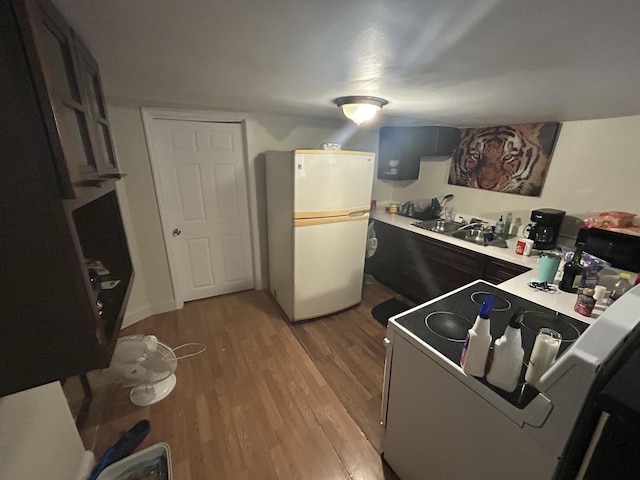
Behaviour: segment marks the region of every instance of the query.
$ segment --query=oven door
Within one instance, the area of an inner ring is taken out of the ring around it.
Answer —
[[[558,454],[548,449],[524,429],[501,412],[492,404],[480,396],[403,336],[391,335],[393,345],[389,371],[386,410],[383,441],[384,458],[403,480],[489,478],[552,479],[558,462]]]

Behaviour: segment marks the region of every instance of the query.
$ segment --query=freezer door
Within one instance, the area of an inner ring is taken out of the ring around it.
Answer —
[[[326,315],[353,306],[361,301],[363,273],[368,222],[366,217],[355,220],[351,219],[344,221],[298,226],[294,228],[294,266],[293,297],[293,321],[307,319]]]
[[[375,155],[372,153],[332,151],[310,151],[306,153],[295,152],[294,157],[294,218],[308,218],[316,216],[331,216],[342,215],[346,212],[359,209],[369,209],[373,176]]]

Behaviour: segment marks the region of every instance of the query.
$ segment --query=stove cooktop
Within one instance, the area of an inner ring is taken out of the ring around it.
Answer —
[[[516,308],[520,307],[524,309],[523,325],[521,329],[522,342],[525,354],[518,388],[512,393],[507,393],[487,383],[485,379],[477,379],[521,409],[539,392],[524,383],[524,375],[538,330],[544,327],[552,328],[560,333],[563,339],[558,356],[562,355],[589,325],[583,322],[502,290],[492,284],[483,281],[473,284],[458,292],[452,293],[395,320],[399,324],[415,335],[430,347],[458,365],[467,331],[474,323],[485,295],[492,294],[496,296],[491,316],[491,334],[494,341],[502,336],[510,318]]]

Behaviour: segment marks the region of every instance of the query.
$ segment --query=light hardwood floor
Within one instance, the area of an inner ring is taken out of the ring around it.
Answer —
[[[206,346],[205,353],[178,361],[177,386],[167,398],[150,407],[136,407],[128,400],[128,389],[112,385],[101,372],[91,372],[90,380],[94,389],[94,400],[80,433],[86,446],[99,456],[139,419],[149,418],[152,430],[140,448],[159,442],[167,442],[171,448],[174,480],[227,479],[361,479],[398,479],[380,457],[379,420],[384,358],[383,340],[386,329],[370,316],[372,306],[394,296],[393,292],[378,284],[366,284],[361,305],[335,315],[291,326],[266,292],[247,291],[188,303],[182,310],[150,317],[122,331],[122,335],[137,333],[153,334],[173,348],[188,342],[200,342]]]

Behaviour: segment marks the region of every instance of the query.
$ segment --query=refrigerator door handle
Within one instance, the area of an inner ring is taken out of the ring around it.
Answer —
[[[353,217],[358,217],[363,216],[369,213],[369,209],[365,209],[367,210],[361,210],[353,211],[348,214],[348,216]]]

